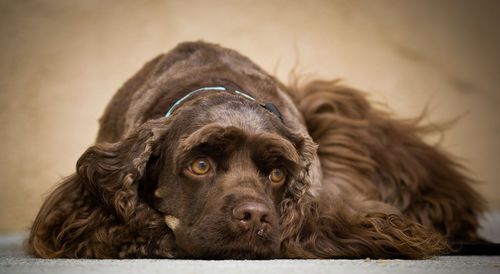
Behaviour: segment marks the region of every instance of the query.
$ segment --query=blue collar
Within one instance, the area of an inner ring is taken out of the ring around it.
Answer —
[[[173,104],[173,105],[166,114],[165,117],[169,117],[175,108],[183,101],[189,97],[193,94],[199,92],[199,91],[210,90],[227,91],[231,91],[248,99],[252,101],[256,102],[256,99],[251,96],[240,91],[222,86],[218,86],[216,87],[206,87],[200,88],[190,92]],[[259,104],[275,115],[283,122],[283,120],[281,114],[274,104],[270,103],[267,103],[263,104]]]

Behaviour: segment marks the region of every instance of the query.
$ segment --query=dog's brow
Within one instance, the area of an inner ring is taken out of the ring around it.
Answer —
[[[223,145],[229,145],[234,142],[240,142],[245,138],[245,133],[240,129],[231,126],[227,127],[222,127],[216,123],[212,123],[207,125],[196,131],[181,141],[179,149],[187,151],[187,150],[191,150],[200,145],[205,144],[216,146]]]
[[[210,156],[222,156],[237,148],[245,141],[246,135],[243,130],[235,127],[224,127],[216,123],[212,123],[204,126],[188,136],[183,138],[182,139],[174,156],[175,161],[182,165],[184,161],[190,157],[194,153],[200,153],[200,151],[209,155]]]
[[[300,158],[297,151],[290,141],[276,134],[264,133],[258,135],[253,143],[253,150],[257,157],[263,157],[263,156],[276,158],[277,157],[283,158],[290,162],[295,164],[299,164]]]

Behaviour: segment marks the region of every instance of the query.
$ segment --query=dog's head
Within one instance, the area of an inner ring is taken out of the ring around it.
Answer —
[[[297,176],[300,165],[300,151],[302,147],[303,139],[289,130],[280,120],[257,104],[237,95],[205,93],[173,115],[170,122],[170,129],[162,149],[160,169],[157,180],[148,181],[157,185],[149,188],[151,205],[163,214],[168,225],[174,233],[177,246],[190,256],[199,257],[228,258],[267,258],[277,256],[279,251],[279,205],[285,192],[286,185]]]

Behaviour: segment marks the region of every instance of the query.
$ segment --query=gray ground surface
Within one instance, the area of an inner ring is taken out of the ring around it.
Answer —
[[[0,273],[48,273],[52,274],[63,273],[163,273],[251,273],[255,274],[266,273],[285,273],[289,274],[300,273],[425,273],[500,273],[500,256],[444,256],[426,260],[378,260],[374,259],[356,260],[279,260],[257,261],[230,260],[218,261],[141,259],[135,260],[87,260],[59,259],[49,260],[32,258],[22,252],[21,245],[26,235],[25,233],[0,235]]]

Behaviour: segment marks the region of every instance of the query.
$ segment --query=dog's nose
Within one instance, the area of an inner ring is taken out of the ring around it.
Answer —
[[[239,204],[234,208],[232,213],[234,219],[238,220],[242,228],[246,231],[253,227],[258,230],[264,229],[264,226],[270,224],[270,216],[271,212],[268,206],[262,203],[258,202],[244,202]]]

